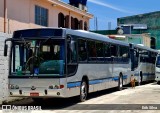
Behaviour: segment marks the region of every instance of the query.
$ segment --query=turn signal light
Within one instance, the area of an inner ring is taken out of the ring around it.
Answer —
[[[60,89],[64,88],[64,85],[60,85]]]

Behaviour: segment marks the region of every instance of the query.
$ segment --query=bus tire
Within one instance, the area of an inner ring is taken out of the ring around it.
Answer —
[[[123,88],[123,76],[121,72],[119,76],[118,87],[118,91],[121,91]]]
[[[86,80],[82,80],[80,88],[80,101],[83,102],[87,99],[88,92],[88,88]]]
[[[140,72],[140,76],[138,77],[140,77],[138,82],[138,86],[142,85],[143,76],[142,72]]]
[[[160,85],[160,81],[157,81],[157,84]]]

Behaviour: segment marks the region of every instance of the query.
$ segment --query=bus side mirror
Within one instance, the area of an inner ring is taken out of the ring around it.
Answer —
[[[4,56],[7,56],[8,49],[8,45],[6,43],[4,46]]]

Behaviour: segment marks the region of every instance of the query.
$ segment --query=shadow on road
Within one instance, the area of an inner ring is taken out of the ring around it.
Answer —
[[[44,110],[57,110],[57,109],[59,110],[69,108],[72,106],[76,105],[77,104],[81,102],[78,99],[78,97],[73,97],[71,98],[63,98],[65,99],[54,98],[46,99],[40,102],[35,102],[31,99],[25,99],[20,101],[10,102],[12,103],[7,103],[7,105],[23,106],[42,106],[40,107]],[[92,93],[91,92],[88,96],[88,100],[91,99],[102,96],[108,94],[110,94],[117,91],[117,88],[110,88],[112,89],[102,90],[104,91],[99,91]],[[126,85],[123,90],[130,88],[130,85]],[[147,83],[143,83],[144,86]],[[97,103],[92,103],[95,104]]]
[[[58,98],[52,98],[46,99],[40,102],[35,102],[31,99],[30,98],[22,100],[9,103],[6,104],[8,105],[23,106],[42,106],[40,107],[44,110],[53,110],[60,109],[64,109],[77,104],[81,102],[79,101],[78,97],[73,97],[71,98],[66,98],[62,99]],[[102,90],[104,91],[99,91],[92,93],[91,92],[88,96],[88,100],[94,98],[108,94],[112,93],[118,90],[115,88],[111,88],[113,89]]]

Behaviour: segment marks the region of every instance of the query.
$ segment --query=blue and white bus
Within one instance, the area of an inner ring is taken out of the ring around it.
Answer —
[[[143,84],[141,83],[143,82],[150,81],[154,81],[155,79],[155,67],[156,57],[158,53],[158,51],[141,45],[133,45],[133,47],[131,47],[135,50],[131,52],[131,57],[132,55],[131,59],[133,60],[132,63],[132,73],[133,73],[138,84],[139,85]]]
[[[131,63],[130,45],[127,43],[108,38],[106,36],[80,30],[74,30],[59,28],[41,28],[39,29],[33,29],[19,30],[14,32],[13,38],[5,40],[4,56],[7,56],[7,50],[8,46],[6,42],[11,41],[11,45],[9,72],[9,92],[10,96],[15,97],[30,97],[37,100],[44,98],[66,98],[79,95],[80,101],[85,101],[88,93],[102,90],[114,87],[117,87],[120,91],[123,87],[123,85],[130,83],[131,65],[134,63]]]

